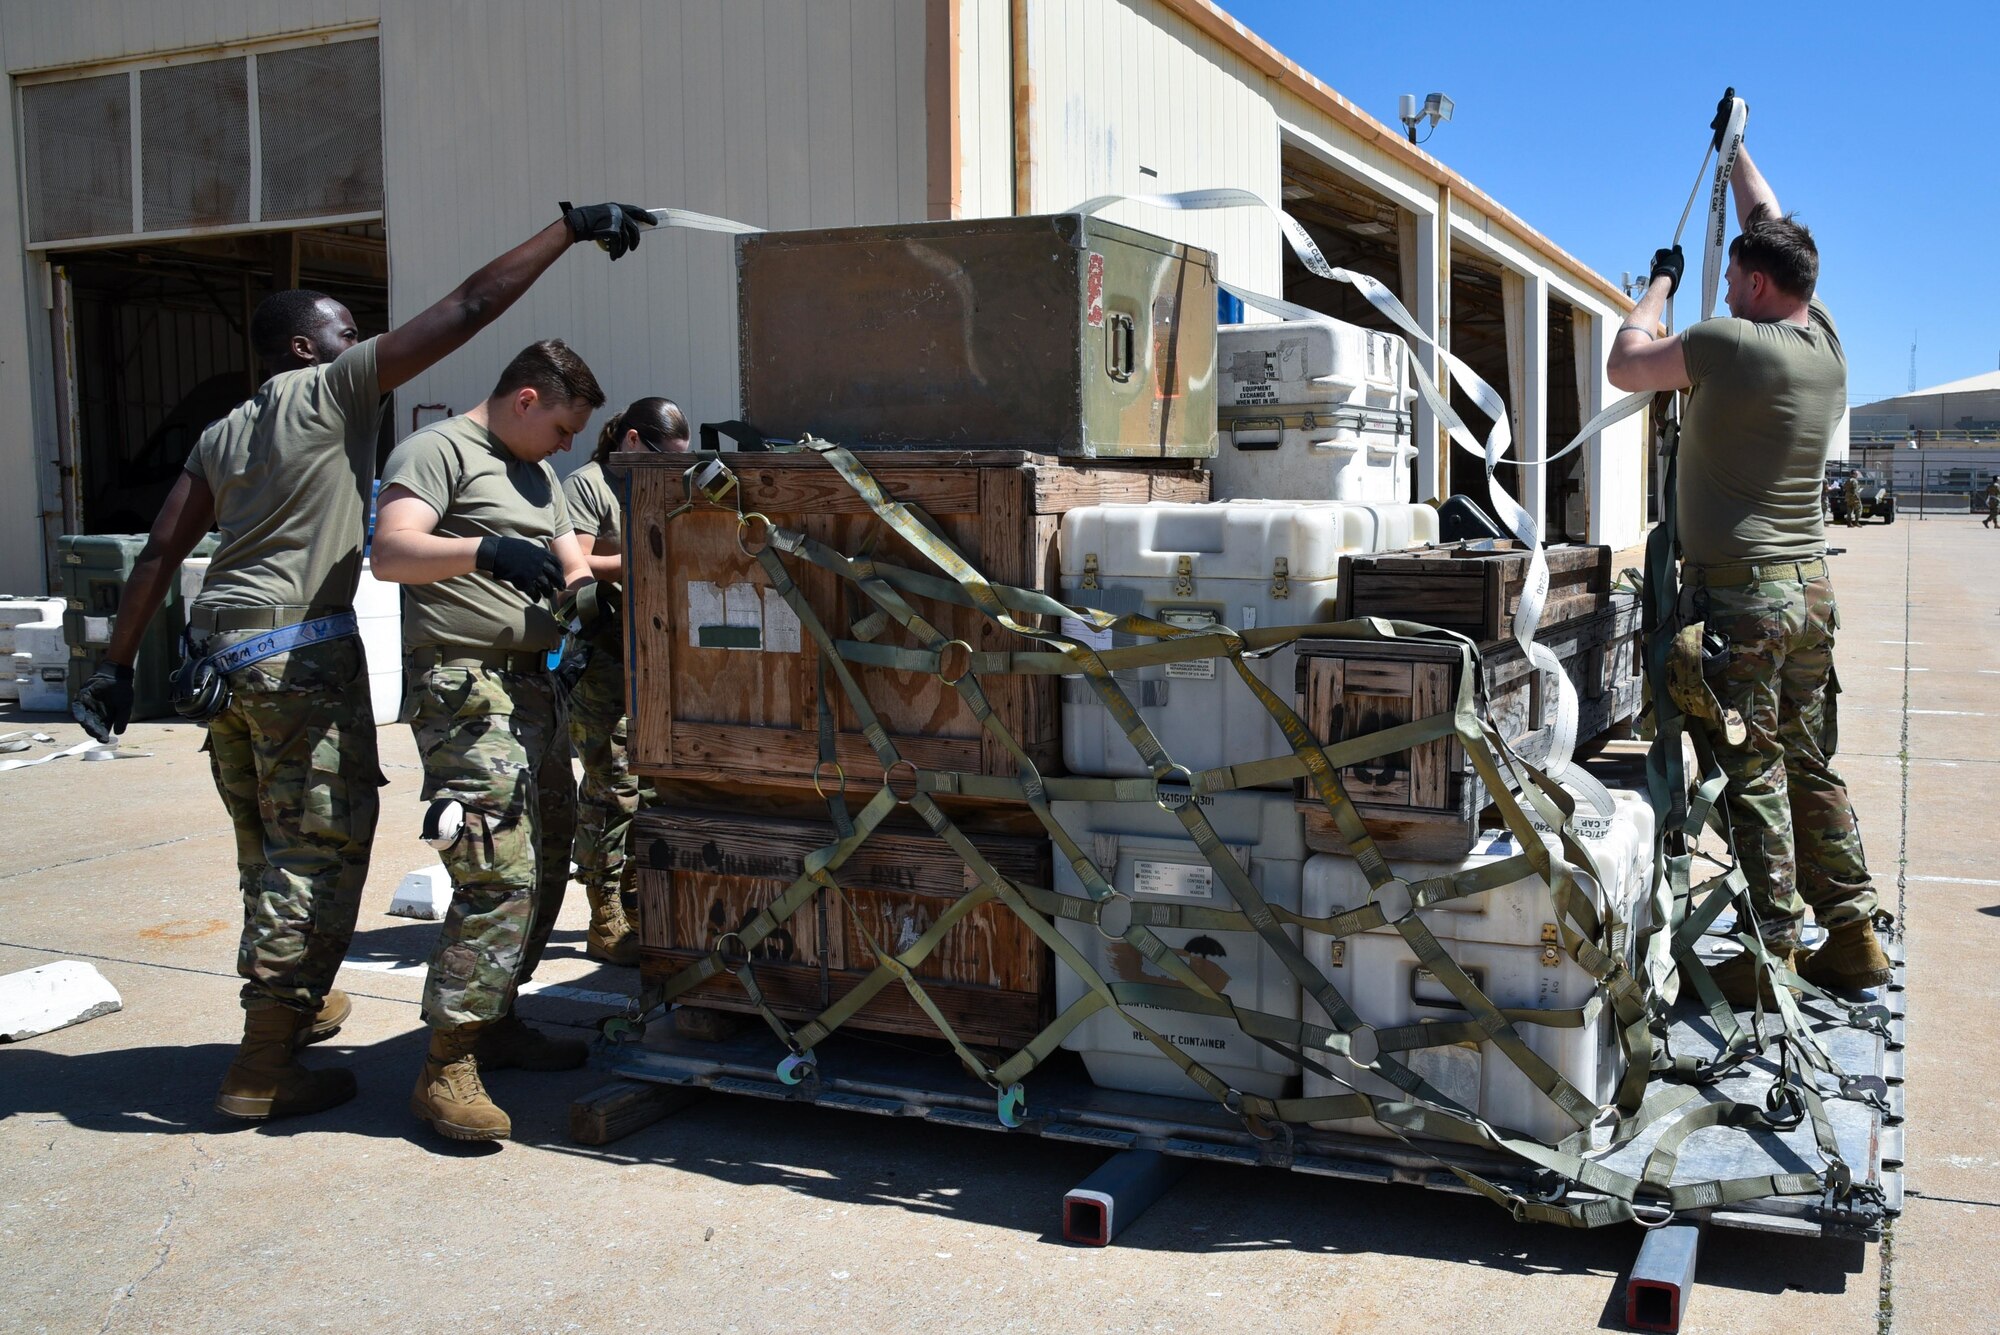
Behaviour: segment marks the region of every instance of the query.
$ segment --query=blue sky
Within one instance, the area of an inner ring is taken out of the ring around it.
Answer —
[[[1669,241],[1695,175],[1716,99],[1729,84],[1750,104],[1747,141],[1785,206],[1813,229],[1823,259],[1820,292],[1841,327],[1850,365],[1850,401],[1861,402],[1905,392],[1914,332],[1919,387],[1995,370],[2000,355],[2000,7],[1947,1],[1910,4],[1751,4],[1720,8],[1517,3],[1335,4],[1319,0],[1221,0],[1225,8],[1302,66],[1379,119],[1395,126],[1398,93],[1443,91],[1457,102],[1454,117],[1424,147],[1614,282]],[[1683,326],[1698,313],[1696,223],[1689,222],[1689,279],[1675,305]]]

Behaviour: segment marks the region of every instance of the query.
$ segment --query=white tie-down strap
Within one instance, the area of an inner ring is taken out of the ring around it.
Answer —
[[[1439,355],[1455,383],[1492,422],[1482,444],[1452,409],[1418,358],[1410,363],[1421,395],[1455,442],[1484,461],[1489,500],[1497,517],[1530,551],[1530,561],[1512,631],[1531,665],[1556,677],[1556,719],[1539,744],[1521,758],[1544,765],[1545,771],[1608,818],[1613,812],[1612,800],[1602,784],[1572,763],[1579,711],[1574,688],[1553,652],[1534,640],[1547,600],[1549,577],[1539,527],[1528,511],[1500,484],[1495,471],[1513,445],[1504,400],[1475,371],[1430,337],[1390,290],[1369,275],[1332,267],[1302,223],[1252,191],[1230,188],[1168,194],[1096,196],[1070,211],[1091,214],[1115,203],[1129,202],[1178,211],[1259,206],[1274,215],[1298,260],[1319,277],[1352,285],[1396,327]],[[1646,406],[1652,396],[1634,393],[1595,415],[1569,444],[1538,461],[1519,461],[1528,466],[1542,466],[1564,456],[1597,432]],[[1224,284],[1223,288],[1249,305],[1282,318],[1329,318],[1307,307]]]
[[[707,231],[735,235],[764,233],[765,228],[721,217],[678,208],[655,207],[647,209],[657,227]]]
[[[1730,114],[1724,128],[1720,153],[1711,189],[1704,249],[1701,318],[1705,320],[1713,316],[1720,280],[1724,271],[1729,192],[1734,165],[1741,148],[1747,121],[1747,104],[1740,98],[1733,98]]]

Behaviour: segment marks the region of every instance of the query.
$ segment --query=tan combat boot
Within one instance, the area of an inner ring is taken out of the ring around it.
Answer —
[[[1770,984],[1770,973],[1763,968],[1754,954],[1744,951],[1712,967],[1711,976],[1723,996],[1736,1009],[1750,1009],[1757,1001],[1767,1008],[1776,1007],[1776,999]],[[1773,946],[1766,947],[1781,967],[1795,970],[1796,953],[1793,947]]]
[[[639,962],[640,950],[637,932],[626,917],[622,903],[616,890],[587,887],[587,895],[591,911],[591,919],[584,951],[588,957],[616,965],[633,966]]]
[[[412,1095],[410,1107],[413,1114],[431,1124],[442,1135],[460,1141],[483,1141],[507,1139],[512,1131],[507,1114],[493,1103],[483,1085],[474,1051],[481,1032],[476,1025],[452,1030],[432,1030],[429,1052]]]
[[[1863,919],[1837,925],[1829,929],[1828,940],[1815,950],[1802,953],[1797,969],[1801,977],[1819,987],[1831,990],[1857,991],[1888,984],[1892,975],[1891,964],[1878,939],[1871,921]]]
[[[345,992],[331,987],[307,1026],[301,1029],[298,1038],[298,1047],[302,1048],[329,1039],[339,1032],[352,1009],[351,1001]]]
[[[519,1069],[543,1072],[569,1070],[582,1066],[588,1058],[588,1043],[577,1039],[555,1038],[528,1025],[510,1010],[504,1018],[480,1027],[474,1051],[479,1063],[485,1069]]]
[[[345,1069],[311,1070],[298,1065],[295,1054],[302,1033],[312,1018],[290,1007],[272,1004],[245,1010],[245,1033],[237,1056],[225,1074],[215,1104],[217,1112],[251,1121],[321,1112],[352,1099],[358,1090],[353,1074]]]

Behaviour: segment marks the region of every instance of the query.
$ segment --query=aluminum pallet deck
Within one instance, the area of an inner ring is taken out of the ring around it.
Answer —
[[[817,1073],[803,1084],[787,1085],[775,1075],[786,1050],[761,1027],[726,1040],[700,1043],[662,1035],[673,1026],[657,1022],[643,1042],[600,1042],[591,1065],[624,1078],[802,1104],[1099,1146],[1108,1151],[1150,1148],[1171,1156],[1255,1165],[1360,1181],[1402,1183],[1471,1194],[1444,1165],[1445,1160],[1524,1190],[1542,1185],[1526,1166],[1496,1154],[1440,1144],[1419,1151],[1400,1141],[1299,1130],[1262,1142],[1223,1109],[1205,1100],[1132,1094],[1095,1087],[1072,1054],[1060,1053],[1028,1078],[1024,1125],[1009,1129],[998,1119],[993,1092],[969,1076],[941,1043],[934,1054],[916,1050],[909,1040],[877,1041],[865,1035],[834,1035],[816,1049]],[[1848,1028],[1807,1004],[1831,1056],[1847,1073],[1869,1077],[1849,1096],[1825,1101],[1844,1158],[1854,1170],[1855,1189],[1845,1201],[1791,1197],[1751,1201],[1704,1215],[1711,1224],[1805,1236],[1875,1240],[1902,1203],[1903,967],[1899,942],[1892,949],[1897,977],[1872,995],[1892,1014],[1888,1037]],[[1690,1136],[1681,1154],[1676,1182],[1817,1170],[1820,1165],[1809,1123],[1782,1134],[1713,1127]],[[1713,1054],[1719,1043],[1707,1016],[1684,1004],[1671,1031],[1676,1054]],[[1704,1096],[1754,1098],[1774,1074],[1769,1060],[1760,1057]],[[1670,1117],[1604,1158],[1609,1167],[1637,1176],[1654,1142],[1675,1122]]]

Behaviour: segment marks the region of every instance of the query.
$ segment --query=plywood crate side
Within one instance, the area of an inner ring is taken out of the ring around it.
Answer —
[[[1448,544],[1406,552],[1355,555],[1342,559],[1336,602],[1336,619],[1366,616],[1417,622],[1453,630],[1481,642],[1508,635],[1520,604],[1531,557],[1527,548],[1511,541]],[[1553,625],[1600,611],[1609,603],[1612,550],[1597,546],[1559,546],[1544,549],[1551,583],[1540,622]]]
[[[1433,640],[1304,640],[1300,642],[1297,676],[1301,715],[1315,736],[1330,744],[1455,708],[1461,660],[1455,646]],[[1377,842],[1393,855],[1453,859],[1471,848],[1490,798],[1459,739],[1449,735],[1341,771],[1342,783]],[[1636,598],[1620,594],[1602,611],[1552,627],[1540,641],[1556,655],[1575,689],[1578,707],[1577,745],[1586,746],[1638,714],[1639,614]],[[1479,646],[1479,682],[1488,718],[1511,745],[1554,725],[1555,690],[1513,640],[1495,640]],[[1332,818],[1307,782],[1300,793],[1309,846],[1321,851],[1346,852]]]
[[[754,977],[780,1014],[796,1021],[813,1017],[860,983],[877,965],[870,938],[891,953],[906,949],[978,883],[970,869],[949,847],[921,827],[878,829],[834,872],[840,891],[821,889],[750,954]],[[637,817],[634,854],[640,859],[640,937],[648,977],[664,978],[693,962],[798,880],[805,856],[836,841],[830,822],[683,809],[652,809]],[[996,901],[974,909],[955,925],[913,972],[961,1034],[981,1042],[1018,1045],[1034,1035],[1048,1018],[1052,967],[1047,949],[1012,911]],[[976,833],[969,837],[998,872],[1016,882],[1046,885],[1050,875],[1046,839]],[[856,1029],[934,1035],[937,1029],[901,984],[893,984],[870,1001],[850,1023]],[[735,1010],[755,1009],[739,981],[726,977],[706,982],[686,998],[697,1004]]]
[[[741,543],[747,534],[735,511],[705,504],[686,510],[688,456],[658,456],[664,462],[619,461],[629,480],[628,604],[633,636],[632,726],[635,769],[661,779],[756,782],[810,788],[820,759],[821,690],[836,728],[835,755],[855,791],[871,791],[882,781],[882,763],[862,735],[860,717],[831,671],[822,682],[819,647]],[[1031,588],[1052,587],[1061,512],[1107,499],[1206,498],[1208,474],[1187,464],[1073,464],[1018,451],[874,451],[861,461],[891,495],[907,503],[989,581]],[[733,503],[845,553],[934,574],[937,568],[877,518],[827,463],[816,455],[720,455],[739,480]],[[974,716],[958,691],[935,675],[849,665],[899,753],[921,768],[1010,775],[1016,759]],[[981,679],[995,715],[1040,767],[1056,764],[1060,684],[1052,677],[995,674]],[[853,582],[789,556],[785,567],[830,637],[847,638],[875,606]],[[1033,650],[1039,646],[967,607],[913,598],[917,611],[942,633],[980,652]],[[877,631],[878,644],[917,645],[899,626]]]

